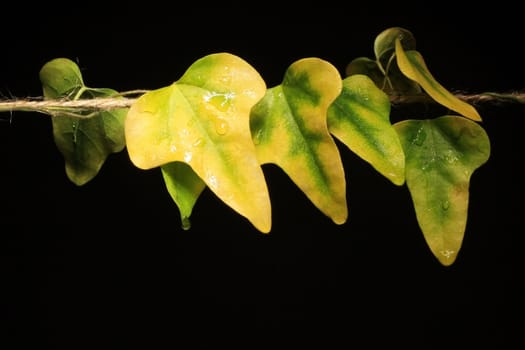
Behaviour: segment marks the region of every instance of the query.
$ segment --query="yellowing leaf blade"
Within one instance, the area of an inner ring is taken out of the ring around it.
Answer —
[[[346,186],[343,167],[337,147],[327,129],[327,109],[341,91],[341,79],[337,70],[326,61],[316,58],[306,58],[295,62],[287,69],[282,84],[268,90],[264,98],[251,111],[251,127],[258,158],[261,163],[272,163],[278,165],[304,193],[316,207],[338,224],[344,223],[347,219]]]
[[[371,79],[364,75],[358,74],[347,77],[343,81],[343,91],[328,109],[328,123],[329,131],[357,155],[369,163],[380,173],[396,185],[402,185],[405,180],[405,164],[404,153],[397,133],[390,122],[390,101],[387,95],[377,87]]]
[[[247,218],[256,228],[265,233],[271,230],[271,212],[269,196],[263,172],[257,159],[250,132],[249,115],[251,107],[264,96],[266,89],[265,83],[259,75],[248,63],[234,55],[223,53],[207,55],[194,63],[186,72],[181,79],[170,86],[149,92],[141,96],[131,107],[126,120],[125,128],[128,152],[132,161],[137,167],[146,169],[160,166],[177,161],[186,163],[222,201]]]
[[[397,59],[397,63],[399,68],[404,75],[420,84],[430,97],[440,104],[459,114],[475,121],[480,121],[482,120],[476,109],[470,104],[458,98],[440,84],[429,71],[423,58],[419,52],[415,50],[404,50],[399,37],[395,42],[395,50]]]
[[[427,243],[436,258],[444,265],[451,265],[455,260],[462,244],[467,221],[469,197],[469,188],[470,178],[473,172],[488,160],[490,153],[490,144],[486,132],[475,122],[459,116],[445,116],[428,120],[405,120],[394,125],[400,136],[406,156],[406,182],[412,198],[418,222]]]

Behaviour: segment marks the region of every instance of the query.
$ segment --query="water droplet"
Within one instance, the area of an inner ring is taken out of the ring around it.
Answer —
[[[192,153],[187,151],[184,154],[184,161],[188,163],[189,162],[192,160]]]
[[[450,259],[453,255],[455,252],[451,250],[444,250],[439,252],[448,259]]]
[[[189,230],[191,227],[191,222],[189,218],[190,217],[183,217],[181,221],[181,226],[183,230]]]
[[[204,140],[201,138],[196,139],[193,143],[192,146],[196,147],[200,147],[204,145]]]
[[[213,175],[209,175],[208,177],[209,185],[212,189],[216,189],[218,186],[218,182],[217,178]]]
[[[367,90],[364,89],[360,87],[359,86],[358,91],[357,90],[360,99],[365,101],[369,100],[369,98]]]
[[[420,128],[414,138],[412,142],[418,146],[422,146],[426,138],[426,132],[422,129],[424,128]]]
[[[220,119],[216,122],[215,127],[217,134],[221,135],[225,135],[229,130],[229,126],[227,122],[228,121],[222,120],[224,119]]]
[[[261,140],[263,136],[263,132],[262,129],[258,129],[253,139],[255,145],[256,143],[256,145],[260,144]]]
[[[442,202],[441,205],[442,209],[446,211],[447,210],[448,210],[450,206],[450,202],[447,200],[446,200]]]
[[[173,143],[170,147],[170,152],[176,152],[177,150],[176,144],[175,146]]]
[[[235,93],[229,92],[231,93],[220,93],[213,92],[206,94],[204,97],[204,101],[212,105],[216,108],[221,111],[227,111],[230,107],[235,96]]]
[[[78,120],[73,120],[71,126],[72,124],[73,138],[73,143],[76,143],[77,141],[78,123],[79,123]]]
[[[453,150],[448,150],[445,155],[444,158],[447,162],[451,164],[456,162],[460,160]]]

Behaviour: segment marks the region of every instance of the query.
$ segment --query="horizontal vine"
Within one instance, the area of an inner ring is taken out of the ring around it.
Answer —
[[[89,118],[93,114],[81,114],[84,112],[98,112],[131,107],[137,100],[139,96],[152,90],[131,90],[133,91],[121,92],[120,96],[136,95],[138,97],[128,98],[123,98],[111,97],[73,100],[67,99],[45,99],[41,97],[14,99],[8,99],[0,100],[0,113],[11,112],[33,112],[40,113],[52,116],[65,113],[72,117],[83,118]],[[454,93],[454,96],[461,100],[474,105],[487,104],[499,105],[512,103],[521,104],[525,104],[525,93],[516,91],[510,92],[487,92],[470,94],[462,93]],[[389,95],[391,105],[402,105],[416,103],[435,103],[435,101],[426,94],[419,95]]]

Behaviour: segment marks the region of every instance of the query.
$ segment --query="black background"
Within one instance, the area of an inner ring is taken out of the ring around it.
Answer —
[[[50,117],[36,113],[3,113],[0,122],[0,218],[0,348],[8,350],[30,346],[63,349],[139,346],[145,348],[279,347],[300,348],[309,345],[327,348],[373,348],[379,345],[428,348],[484,345],[504,349],[517,342],[516,332],[523,327],[518,281],[524,270],[519,265],[521,246],[516,241],[523,231],[518,211],[522,206],[521,162],[524,148],[517,138],[522,134],[525,109],[520,105],[478,105],[492,148],[491,159],[472,176],[468,222],[462,249],[454,265],[444,268],[430,253],[418,228],[407,188],[394,186],[345,148],[341,147],[347,180],[349,220],[339,227],[323,216],[276,166],[263,166],[272,201],[273,221],[271,234],[264,235],[206,190],[196,203],[189,232],[181,230],[178,211],[164,187],[160,171],[134,169],[125,151],[110,156],[97,177],[80,188],[67,181],[63,160],[52,140]],[[411,30],[432,74],[447,88],[472,93],[490,91],[504,92],[525,89],[521,23],[511,8],[472,8],[461,10],[447,4],[393,7],[322,3],[318,5],[253,3],[180,6],[176,3],[129,3],[117,6],[108,2],[61,5],[13,3],[1,7],[0,92],[4,98],[41,96],[38,69],[51,58],[66,57],[79,63],[87,87],[110,87],[119,91],[160,88],[175,82],[194,61],[207,54],[224,51],[237,54],[253,65],[270,87],[279,84],[287,67],[297,59],[314,56],[328,60],[341,70],[355,57],[373,57],[373,39],[383,30],[396,25]],[[413,106],[392,110],[392,120],[436,116],[429,106]]]

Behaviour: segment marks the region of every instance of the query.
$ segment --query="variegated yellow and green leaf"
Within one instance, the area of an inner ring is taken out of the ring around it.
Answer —
[[[315,57],[298,60],[288,67],[282,83],[268,90],[263,99],[253,107],[251,114],[251,128],[258,158],[261,164],[272,163],[280,167],[303,192],[318,209],[338,224],[344,223],[347,219],[346,185],[343,166],[338,149],[328,130],[327,123],[327,111],[329,106],[341,92],[342,82],[339,72],[332,64]]]
[[[169,86],[148,92],[137,99],[130,109],[126,118],[125,129],[128,152],[131,160],[138,168],[147,169],[161,166],[178,161],[188,164],[199,178],[225,203],[237,212],[245,217],[260,231],[266,233],[271,229],[271,209],[269,195],[262,169],[257,158],[250,131],[250,110],[264,95],[266,91],[265,83],[256,70],[243,59],[228,53],[216,53],[204,57],[194,62],[180,79]]]
[[[460,99],[445,88],[438,82],[430,72],[421,54],[415,50],[405,50],[399,38],[395,40],[395,51],[399,68],[404,75],[420,84],[423,90],[433,99],[438,103],[459,114],[475,121],[481,121],[482,119],[476,109],[470,104]]]
[[[473,172],[488,160],[490,153],[490,142],[485,130],[477,123],[469,119],[458,116],[448,115],[432,119],[422,120],[404,120],[393,125],[399,134],[406,156],[406,183],[412,198],[417,219],[426,241],[435,257],[445,266],[450,265],[455,261],[462,244],[467,223],[470,179]]]
[[[123,108],[106,111],[93,112],[88,115],[84,114],[75,116],[66,108],[58,109],[53,113],[52,122],[54,141],[65,160],[65,168],[68,178],[77,185],[84,185],[97,175],[109,155],[123,150],[125,146],[124,125],[127,109]],[[64,58],[58,58],[46,63],[41,69],[39,73],[45,99],[58,99],[71,100],[86,99],[115,96],[119,92],[108,88],[90,88],[85,86],[78,66],[71,60]]]
[[[206,188],[206,184],[202,180],[193,170],[188,164],[182,162],[176,161],[161,166],[161,170],[166,187],[171,197],[179,209],[180,216],[183,229],[188,230],[191,226],[190,218],[195,204],[202,191]]]
[[[380,173],[396,185],[402,185],[405,180],[405,161],[403,149],[397,133],[390,122],[390,101],[387,95],[377,87],[367,75],[356,74],[344,79],[342,92],[328,109],[328,130],[352,151],[370,164]]]

